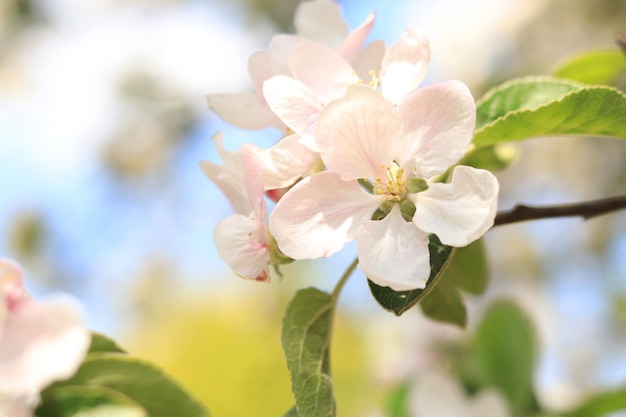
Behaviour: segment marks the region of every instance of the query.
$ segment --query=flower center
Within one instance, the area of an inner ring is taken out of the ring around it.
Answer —
[[[390,166],[383,165],[382,168],[384,169],[386,178],[382,179],[380,178],[376,178],[373,184],[375,194],[381,196],[381,201],[395,201],[400,202],[405,199],[407,192],[407,182],[403,179],[404,173],[404,169],[399,166],[395,160]]]

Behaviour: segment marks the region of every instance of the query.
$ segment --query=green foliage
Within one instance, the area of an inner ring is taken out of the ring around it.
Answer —
[[[599,417],[615,411],[626,409],[626,387],[613,391],[600,393],[589,398],[573,410],[565,414],[566,417]]]
[[[515,160],[518,154],[517,150],[513,145],[507,144],[502,144],[500,145],[495,145],[479,147],[476,147],[467,152],[465,156],[459,161],[458,165],[464,165],[492,171],[499,171],[509,167]]]
[[[524,78],[510,81],[487,92],[477,105],[477,129],[472,143],[479,147],[543,136],[566,135],[587,135],[626,138],[626,96],[614,88],[591,86],[553,78]]]
[[[335,417],[336,409],[330,372],[329,352],[335,303],[333,297],[329,294],[314,288],[307,288],[297,292],[287,308],[283,322],[281,339],[288,368],[291,376],[292,390],[296,399],[297,415],[303,417]]]
[[[98,333],[92,332],[92,339],[90,347],[88,352],[91,353],[99,352],[122,353],[126,353],[123,349],[117,345],[115,341],[103,335]]]
[[[474,354],[477,365],[481,385],[494,386],[502,390],[516,414],[524,415],[529,414],[535,408],[533,389],[533,370],[536,359],[536,340],[533,325],[524,312],[513,302],[501,301],[492,305],[485,314],[475,333]]]
[[[44,398],[43,404],[37,411],[37,416],[42,417],[66,417],[79,416],[83,417],[96,416],[125,417],[149,417],[146,410],[138,403],[120,392],[103,386],[71,386],[61,386],[54,390],[52,394],[48,393]]]
[[[616,48],[614,49],[600,49],[583,52],[570,57],[560,64],[554,72],[554,76],[592,85],[612,85],[616,80],[626,69],[626,57],[623,52]]]
[[[483,294],[487,287],[489,274],[487,256],[483,239],[479,239],[467,246],[455,250],[452,260],[443,274],[442,282],[449,282],[459,289],[477,295]]]
[[[385,405],[385,409],[389,417],[410,417],[408,409],[408,400],[411,388],[411,385],[407,383],[403,383],[398,386],[390,392]]]
[[[467,314],[465,305],[460,291],[451,283],[442,279],[421,302],[420,305],[424,313],[432,319],[443,322],[455,324],[461,327],[465,327],[467,320]]]
[[[283,417],[299,417],[297,410],[297,409],[295,406],[291,408]]]
[[[80,413],[81,416],[102,415],[117,417],[168,417],[174,415],[182,417],[209,417],[209,412],[177,384],[159,370],[144,362],[120,353],[121,349],[111,340],[103,336],[94,334],[90,352],[76,374],[68,380],[55,383],[42,392],[42,402],[35,414],[40,417],[71,417]]]
[[[434,288],[446,267],[454,248],[442,244],[435,235],[431,235],[429,245],[431,269],[430,276],[424,289],[420,289],[405,291],[395,291],[388,287],[383,287],[379,286],[368,279],[368,283],[373,296],[384,309],[392,312],[398,316],[401,315],[420,301]]]

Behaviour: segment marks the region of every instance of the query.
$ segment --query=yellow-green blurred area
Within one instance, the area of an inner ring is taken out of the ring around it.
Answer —
[[[156,362],[205,402],[214,416],[280,416],[294,404],[280,344],[280,323],[288,301],[298,288],[314,285],[329,291],[352,259],[355,247],[322,263],[304,262],[285,268],[285,276],[267,285],[237,279],[218,257],[211,238],[216,224],[233,212],[226,199],[200,172],[199,160],[220,161],[210,138],[223,130],[225,147],[234,151],[245,141],[268,146],[278,137],[275,132],[248,132],[231,128],[207,109],[206,93],[244,92],[251,88],[246,65],[248,54],[267,47],[273,34],[293,30],[291,22],[298,1],[268,0],[0,0],[0,255],[13,258],[27,270],[27,284],[37,298],[53,291],[69,292],[83,303],[88,327],[113,337],[133,354]],[[542,352],[534,375],[540,401],[556,409],[572,403],[594,389],[624,384],[626,375],[626,220],[623,212],[586,222],[576,219],[547,220],[496,228],[485,236],[492,276],[485,296],[464,296],[469,306],[469,331],[427,321],[415,310],[397,318],[377,307],[360,272],[352,277],[340,299],[332,357],[339,416],[381,416],[387,393],[434,363],[454,368],[456,357],[490,302],[503,296],[517,300],[535,323]],[[626,5],[623,0],[462,0],[422,1],[345,0],[340,2],[351,29],[361,23],[372,9],[378,12],[372,39],[394,40],[411,24],[428,36],[433,54],[426,83],[458,79],[466,83],[477,99],[490,87],[512,77],[550,74],[564,57],[592,48],[616,49],[615,34],[626,32]],[[626,142],[603,138],[536,138],[513,146],[517,163],[497,175],[501,185],[500,207],[506,210],[516,204],[562,204],[626,193]]]

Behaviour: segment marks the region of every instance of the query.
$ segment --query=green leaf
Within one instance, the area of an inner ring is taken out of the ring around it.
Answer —
[[[101,334],[92,331],[92,339],[90,347],[88,353],[102,352],[119,353],[126,353],[123,349],[118,346],[115,341]]]
[[[447,323],[455,324],[463,328],[465,327],[467,320],[467,315],[466,308],[460,293],[451,283],[447,282],[442,279],[421,302],[420,305],[425,315],[435,320]]]
[[[516,147],[510,144],[501,144],[499,145],[495,145],[479,147],[476,147],[467,152],[465,156],[459,161],[458,165],[463,165],[493,171],[497,171],[505,169],[511,165],[517,157],[518,151]]]
[[[386,414],[390,417],[410,417],[408,409],[408,401],[411,390],[411,385],[407,383],[402,383],[390,392],[385,402],[385,408]]]
[[[580,53],[566,59],[553,73],[554,76],[592,85],[610,85],[617,79],[620,74],[626,70],[626,57],[622,51],[618,49],[599,49]]]
[[[479,239],[467,246],[456,249],[450,263],[442,276],[441,282],[449,283],[462,290],[477,295],[483,294],[487,287],[489,274],[487,261],[487,257],[483,239]]]
[[[383,287],[379,286],[368,279],[368,285],[373,296],[384,309],[392,312],[399,316],[412,307],[421,300],[434,288],[443,272],[444,272],[454,248],[442,244],[435,235],[430,235],[429,247],[430,255],[431,272],[425,288],[407,291],[395,291],[388,287]]]
[[[297,409],[295,406],[291,408],[283,417],[299,417],[297,410]]]
[[[331,295],[314,288],[307,288],[297,292],[288,307],[283,321],[281,339],[284,352],[291,378],[292,389],[296,402],[297,412],[300,417],[334,417],[336,412],[332,381],[330,371],[329,354],[334,307],[335,303]]]
[[[105,417],[149,417],[147,411],[136,402],[127,396],[115,390],[102,386],[77,386],[69,385],[46,391],[42,397],[42,402],[35,412],[38,417]]]
[[[566,135],[586,135],[612,137],[626,139],[626,96],[617,90],[607,87],[588,86],[558,79],[546,79],[526,78],[509,82],[487,93],[477,106],[477,128],[473,141],[477,147],[485,146],[543,136]]]
[[[626,409],[626,387],[608,392],[599,393],[589,398],[573,410],[565,414],[566,417],[599,417],[615,411]]]
[[[536,358],[536,341],[533,325],[524,312],[514,302],[501,301],[491,305],[475,332],[474,352],[479,370],[479,375],[484,385],[499,387],[508,399],[516,414],[525,415],[534,408],[533,379],[533,370]]]
[[[568,93],[583,88],[582,84],[550,77],[527,77],[508,81],[487,91],[483,97],[477,101],[477,112],[476,129],[478,130],[513,111],[528,110],[536,109],[553,101],[561,98]]]
[[[202,405],[176,383],[162,372],[153,366],[142,361],[123,355],[105,352],[107,353],[93,353],[88,356],[78,371],[71,379],[53,385],[46,390],[47,394],[54,396],[56,391],[66,386],[105,387],[124,395],[142,406],[147,412],[150,417],[205,417],[209,414]]]

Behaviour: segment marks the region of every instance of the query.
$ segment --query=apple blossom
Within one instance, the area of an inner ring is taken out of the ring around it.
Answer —
[[[263,82],[273,76],[280,75],[291,75],[289,64],[291,51],[300,42],[306,39],[337,50],[341,56],[358,66],[366,65],[380,53],[380,43],[374,43],[364,50],[363,45],[374,24],[375,14],[371,13],[361,25],[349,33],[338,4],[329,0],[315,0],[300,3],[296,10],[294,21],[297,35],[279,34],[274,36],[267,50],[255,52],[249,57],[248,70],[256,93],[216,94],[209,94],[207,98],[209,107],[221,116],[225,121],[234,126],[246,129],[257,129],[269,127],[285,130],[285,125],[268,107],[263,94]]]
[[[24,289],[21,269],[14,262],[0,258],[0,410],[10,416],[28,416],[39,400],[39,392],[53,382],[69,378],[74,374],[84,359],[90,344],[90,335],[83,325],[74,302],[66,297],[58,296],[41,302],[33,300]]]
[[[354,67],[338,53],[328,48],[310,41],[302,41],[293,47],[290,55],[289,68],[290,75],[275,75],[263,83],[264,98],[275,114],[292,130],[301,136],[301,143],[315,151],[319,150],[312,134],[321,109],[329,102],[343,96],[349,86],[367,81],[371,86],[379,87],[383,96],[395,104],[417,87],[425,77],[430,57],[429,40],[412,28],[408,28],[405,32],[389,49],[384,55],[368,62],[369,67],[366,74]]]
[[[304,179],[287,192],[277,204],[269,219],[270,229],[283,253],[294,259],[326,257],[340,250],[347,241],[356,239],[360,269],[375,283],[398,291],[424,288],[430,273],[428,234],[433,232],[445,245],[464,246],[477,239],[492,226],[496,211],[498,184],[491,172],[458,165],[450,173],[450,183],[437,182],[462,157],[470,142],[475,125],[475,103],[467,87],[457,80],[413,90],[396,107],[376,90],[367,86],[350,86],[345,96],[328,104],[321,113],[314,133],[322,159],[328,169]],[[372,190],[367,192],[362,183]]]
[[[409,395],[409,412],[412,417],[508,417],[513,416],[504,397],[500,392],[494,389],[482,390],[471,398],[467,398],[458,382],[449,374],[441,370],[430,370],[424,373]]]
[[[214,234],[215,245],[219,255],[239,277],[261,281],[270,280],[269,267],[288,260],[277,250],[266,221],[267,209],[264,199],[264,191],[263,174],[259,160],[272,158],[267,156],[268,151],[257,148],[250,144],[244,144],[239,152],[226,152],[221,145],[221,134],[214,138],[224,162],[222,167],[204,160],[201,165],[206,175],[224,191],[237,213],[226,218],[217,225]]]

